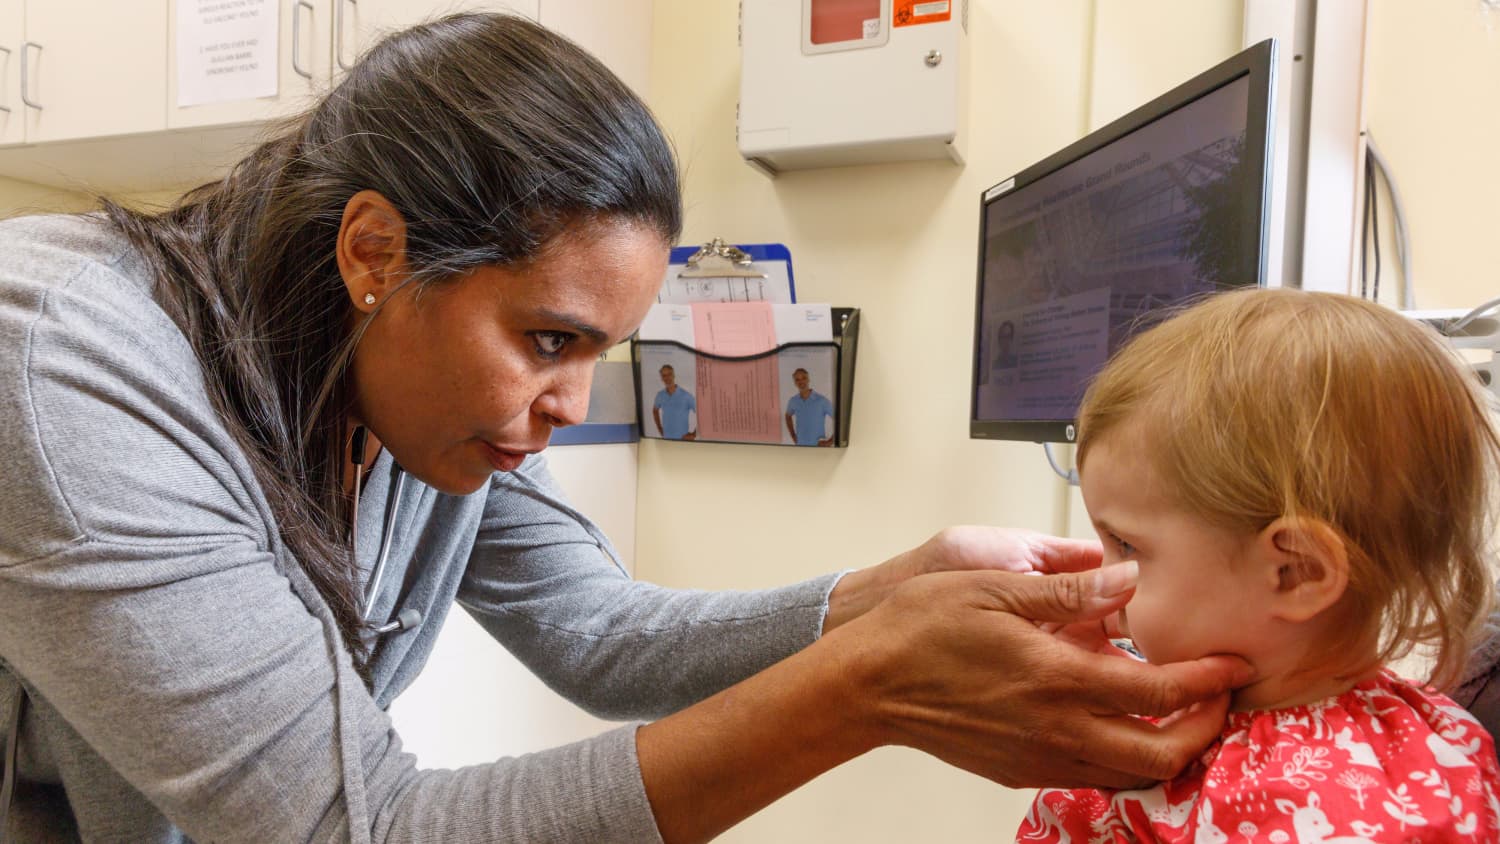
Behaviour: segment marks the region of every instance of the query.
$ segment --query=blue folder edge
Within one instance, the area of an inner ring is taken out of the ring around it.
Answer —
[[[785,245],[777,243],[768,243],[764,244],[732,244],[747,253],[753,261],[780,261],[787,265],[788,282],[792,303],[797,301],[795,283],[789,250]],[[680,246],[670,249],[669,264],[674,265],[686,265],[688,259],[699,250],[700,246]]]
[[[638,442],[640,438],[638,425],[632,423],[586,423],[553,430],[548,446],[561,446],[608,443],[629,443]]]
[[[609,443],[632,443],[640,440],[637,403],[633,364],[629,360],[617,361],[601,360],[596,365],[586,418],[581,424],[554,429],[549,444],[555,446]]]

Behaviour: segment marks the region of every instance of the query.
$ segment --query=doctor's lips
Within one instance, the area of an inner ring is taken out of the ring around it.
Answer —
[[[484,440],[479,440],[491,465],[498,471],[510,472],[518,468],[529,454],[539,452],[541,448],[533,450],[515,450],[498,447]]]

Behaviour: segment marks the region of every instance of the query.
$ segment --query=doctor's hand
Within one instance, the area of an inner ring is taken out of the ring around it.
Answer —
[[[869,701],[864,723],[873,725],[872,743],[908,745],[1007,786],[1134,787],[1176,775],[1211,743],[1223,727],[1231,689],[1250,680],[1250,667],[1239,659],[1221,656],[1158,666],[1087,650],[1050,634],[1038,625],[1068,626],[1096,620],[1119,609],[1134,591],[1135,566],[1112,566],[1096,571],[1033,578],[995,571],[944,572],[912,577],[868,613],[824,637],[823,643],[851,654],[845,670],[858,700]],[[1164,717],[1156,725],[1135,715]]]
[[[944,529],[923,544],[875,566],[851,572],[840,579],[829,597],[829,608],[824,627],[825,633],[869,611],[905,582],[915,576],[945,571],[990,570],[1024,573],[1075,572],[1098,568],[1102,561],[1102,548],[1097,540],[1064,539],[1032,531],[984,526],[958,526]]]

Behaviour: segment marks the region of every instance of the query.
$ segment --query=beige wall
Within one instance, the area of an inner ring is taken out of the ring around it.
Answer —
[[[23,214],[56,211],[76,211],[88,208],[91,203],[88,197],[68,191],[0,177],[0,219]]]
[[[1413,243],[1412,260],[1419,308],[1469,308],[1500,294],[1500,126],[1500,10],[1486,11],[1478,0],[1432,0],[1418,4],[1404,0],[1370,0],[1370,25],[1365,104],[1368,125],[1392,169],[1403,196]],[[1382,301],[1395,301],[1385,293],[1395,276],[1390,230],[1382,225]],[[1382,222],[1390,219],[1390,205],[1382,198]]]
[[[736,153],[734,127],[739,75],[735,2],[657,0],[652,101],[678,148],[686,176],[687,228],[684,241],[783,242],[792,252],[800,298],[864,309],[850,449],[812,450],[645,441],[641,445],[637,558],[640,577],[669,585],[711,588],[768,586],[842,567],[868,565],[919,541],[946,524],[982,521],[1061,531],[1066,519],[1066,497],[1036,444],[969,441],[967,423],[979,191],[1240,48],[1240,2],[1085,0],[975,0],[971,11],[972,95],[968,164],[908,163],[785,173],[773,181],[748,168]],[[1009,791],[909,750],[887,748],[830,773],[724,835],[724,842],[900,841],[986,842],[1009,839],[1029,803],[1029,793]]]
[[[0,219],[34,213],[63,212],[77,212],[91,210],[97,206],[96,197],[73,191],[0,177]],[[117,201],[140,207],[165,207],[180,193],[175,190],[163,191],[112,197]]]

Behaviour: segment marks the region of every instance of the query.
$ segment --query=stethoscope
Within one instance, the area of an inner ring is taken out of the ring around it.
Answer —
[[[367,625],[386,570],[394,534],[394,529],[407,474],[397,465],[394,487],[384,521],[375,565],[365,588],[360,609],[361,622]],[[354,499],[350,541],[351,559],[355,559],[358,539],[358,514],[368,429],[359,425],[352,435],[350,459],[355,468],[354,479]],[[417,609],[407,608],[399,611],[394,619],[374,628],[372,632],[377,637],[415,628],[422,623],[422,615]]]

